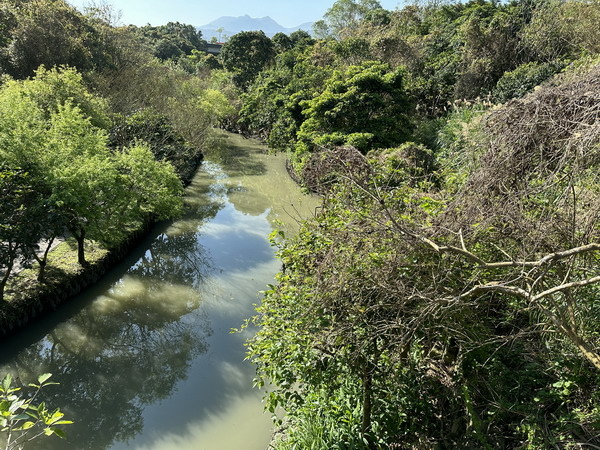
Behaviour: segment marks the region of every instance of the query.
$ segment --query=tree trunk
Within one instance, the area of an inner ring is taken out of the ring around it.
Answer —
[[[39,263],[39,270],[37,280],[38,282],[42,283],[44,282],[46,265],[47,265],[47,261],[43,260],[40,260]]]
[[[40,283],[44,282],[45,275],[45,271],[47,264],[47,260],[50,249],[53,243],[55,238],[51,237],[47,242],[45,250],[42,256],[40,258],[35,252],[34,254],[35,258],[40,266],[37,279]]]
[[[558,315],[547,309],[542,306],[542,310],[545,314],[563,335],[567,337],[576,347],[585,359],[586,358],[596,369],[600,370],[600,354],[593,348],[591,344],[587,341],[578,333],[574,327],[569,316],[565,317],[562,315]]]
[[[6,268],[6,272],[0,281],[0,301],[4,299],[4,293],[6,284],[11,274],[14,263],[12,260]]]
[[[563,329],[567,335],[586,359],[597,369],[600,370],[600,356],[591,345],[591,344],[582,338],[579,334],[574,331],[570,327]]]
[[[78,263],[82,266],[86,266],[87,264],[85,257],[84,242],[85,244],[85,231],[81,229],[79,234],[75,233],[72,234],[75,238],[78,244]]]

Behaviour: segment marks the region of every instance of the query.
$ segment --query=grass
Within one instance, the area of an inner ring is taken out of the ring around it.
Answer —
[[[74,238],[70,238],[56,246],[49,254],[44,283],[37,282],[39,267],[37,262],[12,277],[6,285],[5,301],[10,302],[34,296],[38,296],[49,290],[53,290],[57,287],[69,282],[74,277],[80,275],[87,269],[77,263],[77,244]],[[106,257],[108,250],[98,243],[91,241],[85,241],[85,257],[91,268]]]

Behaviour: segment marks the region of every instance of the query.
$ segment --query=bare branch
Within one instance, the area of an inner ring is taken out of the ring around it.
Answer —
[[[534,302],[540,299],[549,295],[569,289],[574,288],[581,287],[593,284],[600,282],[600,276],[595,277],[584,280],[575,281],[570,283],[566,283],[552,288],[542,292],[531,298]]]
[[[530,295],[527,291],[518,287],[505,285],[497,283],[488,283],[488,284],[476,286],[463,294],[462,294],[454,299],[461,299],[470,297],[478,294],[490,292],[497,292],[505,294],[512,295],[525,299],[529,299]]]

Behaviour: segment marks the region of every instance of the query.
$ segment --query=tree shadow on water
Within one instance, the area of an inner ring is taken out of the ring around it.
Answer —
[[[227,175],[231,177],[242,176],[256,176],[265,175],[267,171],[267,167],[263,162],[256,158],[256,154],[265,153],[267,148],[260,145],[250,140],[245,139],[239,136],[227,134],[220,138],[210,150],[208,154],[210,159],[219,164]]]

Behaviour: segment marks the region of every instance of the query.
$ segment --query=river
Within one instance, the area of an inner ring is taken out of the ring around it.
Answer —
[[[185,214],[177,221],[157,224],[141,245],[99,283],[57,311],[2,343],[0,351],[0,374],[10,372],[24,383],[34,381],[38,374],[49,372],[60,385],[46,387],[43,399],[52,407],[59,407],[75,424],[65,426],[67,442],[56,437],[36,439],[26,449],[166,449],[249,450],[266,448],[271,435],[271,419],[262,409],[261,393],[252,387],[254,368],[246,361],[244,343],[254,330],[231,333],[251,316],[263,290],[281,268],[267,239],[275,226],[292,233],[299,219],[313,214],[319,200],[303,194],[287,175],[283,156],[265,154],[265,147],[235,135],[223,134],[187,189]]]

